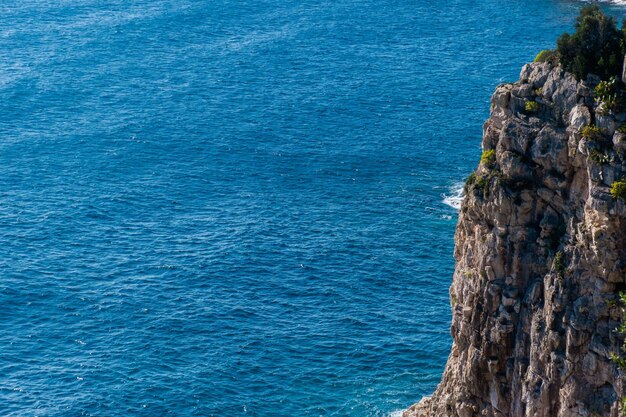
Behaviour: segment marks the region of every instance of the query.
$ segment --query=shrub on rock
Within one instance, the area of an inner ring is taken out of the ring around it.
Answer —
[[[538,53],[533,62],[545,62],[550,61],[557,57],[555,51],[551,50],[543,50]]]
[[[483,152],[481,156],[480,163],[488,168],[492,168],[495,164],[496,160],[495,150],[491,149]]]
[[[530,113],[535,113],[537,112],[539,108],[539,104],[537,102],[533,101],[527,101],[525,104],[525,112]]]
[[[557,40],[557,54],[560,62],[565,70],[572,73],[579,80],[585,79],[588,74],[595,74],[606,80],[612,76],[621,75],[624,53],[624,33],[618,29],[615,19],[604,14],[596,4],[582,7],[580,14],[576,21],[574,34],[565,33]]]
[[[626,180],[624,180],[614,181],[610,188],[610,193],[612,197],[616,199],[620,199],[626,202]]]

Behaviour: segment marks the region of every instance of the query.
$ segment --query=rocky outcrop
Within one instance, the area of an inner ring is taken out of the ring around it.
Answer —
[[[609,190],[613,181],[626,177],[626,135],[615,129],[625,120],[625,114],[611,114],[595,101],[593,96],[594,78],[582,83],[552,63],[533,63],[523,67],[519,82],[498,86],[492,98],[490,117],[484,125],[483,150],[495,150],[495,158],[485,158],[468,181],[455,236],[456,267],[450,292],[453,315],[451,329],[453,345],[441,382],[434,393],[404,412],[404,417],[480,416],[495,417],[566,417],[618,416],[624,391],[623,376],[609,356],[621,347],[620,336],[614,331],[623,320],[617,293],[626,288],[626,208],[624,202],[611,196]],[[598,135],[582,134],[588,124],[602,129]]]

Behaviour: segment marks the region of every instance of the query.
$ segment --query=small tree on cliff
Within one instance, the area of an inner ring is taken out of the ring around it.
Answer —
[[[597,5],[587,5],[582,8],[575,25],[576,32],[572,35],[564,34],[557,40],[557,51],[559,59],[564,69],[574,74],[577,79],[582,80],[590,73],[598,75],[603,79],[608,79],[612,76],[621,76],[624,53],[624,33],[618,29],[614,18],[606,16]]]

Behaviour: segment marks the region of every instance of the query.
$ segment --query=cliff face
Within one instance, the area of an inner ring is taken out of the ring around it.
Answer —
[[[615,130],[625,118],[625,114],[610,115],[593,101],[593,79],[583,84],[552,63],[533,63],[523,67],[519,82],[498,86],[492,98],[491,114],[484,126],[483,150],[494,150],[495,154],[484,153],[483,161],[468,182],[455,236],[456,267],[450,292],[453,315],[452,326],[453,346],[441,382],[434,394],[404,412],[404,417],[477,416],[525,416],[532,417],[577,416],[618,416],[624,389],[622,376],[610,357],[612,352],[619,352],[621,343],[615,330],[621,322],[622,313],[617,293],[626,288],[626,208],[624,202],[611,196],[608,189],[614,181],[626,177],[626,135]],[[604,129],[601,135],[583,135],[584,127],[591,124]]]

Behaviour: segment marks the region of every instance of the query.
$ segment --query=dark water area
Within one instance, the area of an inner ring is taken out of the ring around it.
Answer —
[[[570,29],[581,3],[568,1],[353,1],[199,1],[5,0],[0,7],[0,381],[0,416],[389,416],[434,390],[450,349],[448,289],[454,267],[453,244],[456,210],[448,204],[479,160],[482,125],[489,112],[489,97],[499,82],[516,80],[522,66],[542,49],[553,47],[557,34]],[[611,5],[610,12],[621,19],[622,9]]]

